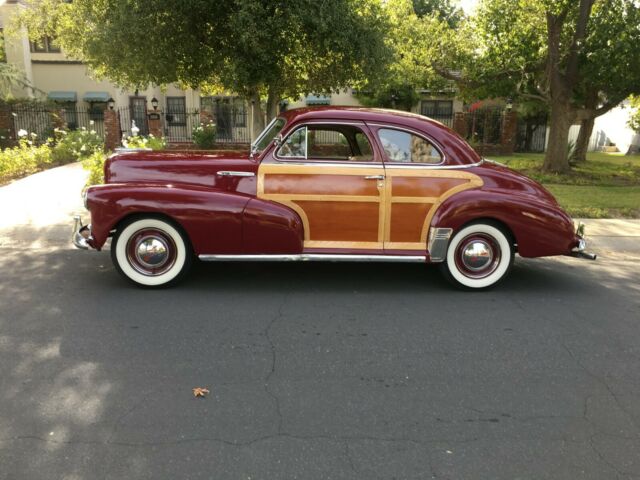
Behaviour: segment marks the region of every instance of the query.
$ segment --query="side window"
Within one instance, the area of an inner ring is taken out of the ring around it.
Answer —
[[[352,155],[352,151],[347,139],[343,133],[339,131],[310,127],[308,131],[308,158],[322,160],[336,160],[347,161]]]
[[[312,161],[369,162],[374,162],[373,150],[367,137],[361,129],[353,125],[332,125],[310,124],[305,127],[301,127],[288,136],[277,152],[278,157],[286,159],[296,159],[303,158]]]
[[[427,140],[419,136],[403,131],[392,129],[378,129],[378,135],[389,162],[408,163],[437,164],[442,161],[442,157],[439,151]]]
[[[285,158],[307,158],[307,127],[301,127],[292,134],[288,136],[284,143],[280,147],[278,151],[278,156]]]

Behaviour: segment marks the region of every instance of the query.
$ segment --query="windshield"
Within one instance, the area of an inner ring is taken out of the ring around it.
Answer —
[[[285,120],[282,118],[277,118],[272,121],[258,137],[256,141],[254,142],[252,151],[255,153],[259,153],[267,147],[276,136],[285,124]]]

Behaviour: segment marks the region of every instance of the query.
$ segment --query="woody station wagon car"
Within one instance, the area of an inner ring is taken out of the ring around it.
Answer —
[[[385,110],[328,107],[286,111],[271,122],[255,142],[250,152],[141,151],[116,153],[105,163],[105,184],[88,188],[84,202],[91,215],[91,224],[84,226],[77,216],[74,239],[75,246],[100,250],[111,236],[111,256],[116,269],[134,283],[149,287],[167,285],[184,276],[195,257],[205,261],[277,261],[300,260],[418,262],[439,264],[446,278],[464,289],[488,289],[506,277],[517,253],[523,257],[566,255],[595,259],[595,255],[584,253],[585,240],[551,194],[536,182],[512,170],[481,158],[459,135],[436,121],[414,114]]]

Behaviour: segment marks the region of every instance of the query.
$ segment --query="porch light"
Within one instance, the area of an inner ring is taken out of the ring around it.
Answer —
[[[107,102],[107,103],[109,110],[113,110],[115,106],[115,100],[111,97],[110,97]]]
[[[157,98],[153,97],[151,101],[152,106],[154,111],[157,110],[158,106],[159,103]]]
[[[512,110],[513,106],[512,100],[511,98],[507,98],[505,107],[506,111],[510,112]]]

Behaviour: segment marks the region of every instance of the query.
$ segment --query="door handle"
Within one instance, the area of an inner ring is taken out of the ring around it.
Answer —
[[[382,175],[368,175],[364,177],[365,179],[374,180],[384,180],[386,176]]]

